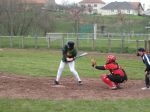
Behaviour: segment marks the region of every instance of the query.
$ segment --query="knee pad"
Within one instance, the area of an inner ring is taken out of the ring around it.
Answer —
[[[106,74],[102,74],[100,77],[103,81],[107,78],[107,75]]]

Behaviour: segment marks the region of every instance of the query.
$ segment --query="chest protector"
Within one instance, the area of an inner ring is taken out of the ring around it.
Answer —
[[[123,70],[121,66],[118,65],[118,63],[108,63],[110,64],[106,64],[106,69],[109,70],[112,75],[116,75],[125,76],[124,70]]]

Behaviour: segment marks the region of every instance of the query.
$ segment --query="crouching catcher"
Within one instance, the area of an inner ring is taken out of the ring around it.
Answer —
[[[113,55],[108,55],[106,59],[106,64],[103,66],[97,66],[96,64],[96,60],[92,59],[91,61],[92,63],[92,67],[93,67],[99,70],[109,70],[110,72],[110,74],[103,74],[102,73],[101,78],[105,84],[106,83],[109,87],[110,89],[115,90],[120,88],[120,83],[126,82],[127,80],[127,76],[124,70],[116,61],[116,57]]]

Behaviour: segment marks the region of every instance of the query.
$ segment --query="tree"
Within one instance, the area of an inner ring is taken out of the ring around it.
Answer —
[[[12,35],[10,36],[17,35],[25,35],[29,34],[30,30],[30,29],[35,21],[36,21],[36,19],[38,15],[41,11],[41,7],[38,5],[33,4],[29,4],[26,0],[0,0],[0,21],[1,25],[0,27],[5,31],[7,35]]]
[[[52,32],[54,30],[55,26],[55,15],[54,17],[53,12],[47,11],[43,11],[45,12],[42,12],[37,21],[37,24],[39,28],[43,31],[44,35],[48,32]]]
[[[74,21],[74,25],[75,33],[78,33],[79,31],[80,17],[81,12],[83,12],[83,8],[82,7],[78,7],[76,4],[72,4],[74,5],[70,6],[69,11],[71,15],[72,20]]]
[[[38,27],[44,32],[44,36],[47,32],[51,32],[54,30],[56,23],[55,25],[56,22],[54,21],[56,21],[54,12],[55,13],[57,10],[57,6],[55,2],[55,0],[47,0],[46,4],[45,4],[43,8],[42,6],[42,10],[38,17],[36,22],[37,22]]]
[[[43,8],[44,10],[55,11],[57,10],[57,6],[55,2],[55,0],[47,0],[47,2],[45,3]]]

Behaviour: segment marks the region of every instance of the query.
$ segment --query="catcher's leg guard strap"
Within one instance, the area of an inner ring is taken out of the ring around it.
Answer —
[[[106,83],[109,87],[111,87],[115,86],[115,83],[110,80],[107,76],[108,75],[104,74],[101,76],[101,78],[105,84]]]

